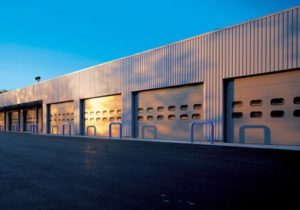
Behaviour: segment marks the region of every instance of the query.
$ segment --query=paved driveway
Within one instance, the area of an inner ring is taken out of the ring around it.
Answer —
[[[114,141],[79,138],[68,138],[45,136],[35,136],[24,134],[0,133],[0,209],[7,209],[11,210],[20,209],[66,209],[70,210],[81,209],[180,209],[231,209],[270,209],[274,208],[289,209],[300,209],[299,195],[300,191],[300,152],[292,151],[240,148],[213,146],[130,141]]]

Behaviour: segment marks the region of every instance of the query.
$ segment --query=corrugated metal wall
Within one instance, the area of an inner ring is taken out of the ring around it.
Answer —
[[[224,118],[223,101],[223,80],[229,78],[300,68],[300,6],[285,11],[211,33],[202,35],[166,46],[97,66],[78,72],[22,89],[13,91],[0,95],[0,107],[32,101],[43,100],[44,104],[73,100],[78,101],[83,98],[87,98],[121,93],[123,97],[123,119],[125,136],[130,136],[133,123],[131,118],[132,104],[132,92],[137,91],[200,82],[204,82],[204,118],[212,120],[217,124],[216,131],[216,139],[223,139],[223,122]]]

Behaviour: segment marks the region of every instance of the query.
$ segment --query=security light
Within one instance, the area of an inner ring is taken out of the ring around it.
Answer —
[[[36,76],[35,79],[38,83],[41,79],[41,77],[40,76]]]

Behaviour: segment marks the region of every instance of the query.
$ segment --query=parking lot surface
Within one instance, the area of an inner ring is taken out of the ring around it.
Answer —
[[[37,209],[121,209],[222,209],[300,209],[299,195],[300,189],[300,151],[294,151],[199,145],[147,142],[104,140],[83,138],[70,138],[9,133],[0,133],[0,210],[7,209],[11,210],[20,209],[30,210]]]

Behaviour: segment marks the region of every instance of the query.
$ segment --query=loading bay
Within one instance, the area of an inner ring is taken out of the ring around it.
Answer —
[[[149,209],[265,209],[300,209],[299,197],[300,187],[300,151],[231,147],[153,142],[123,141],[69,137],[45,136],[11,133],[0,133],[0,209],[29,209]]]

